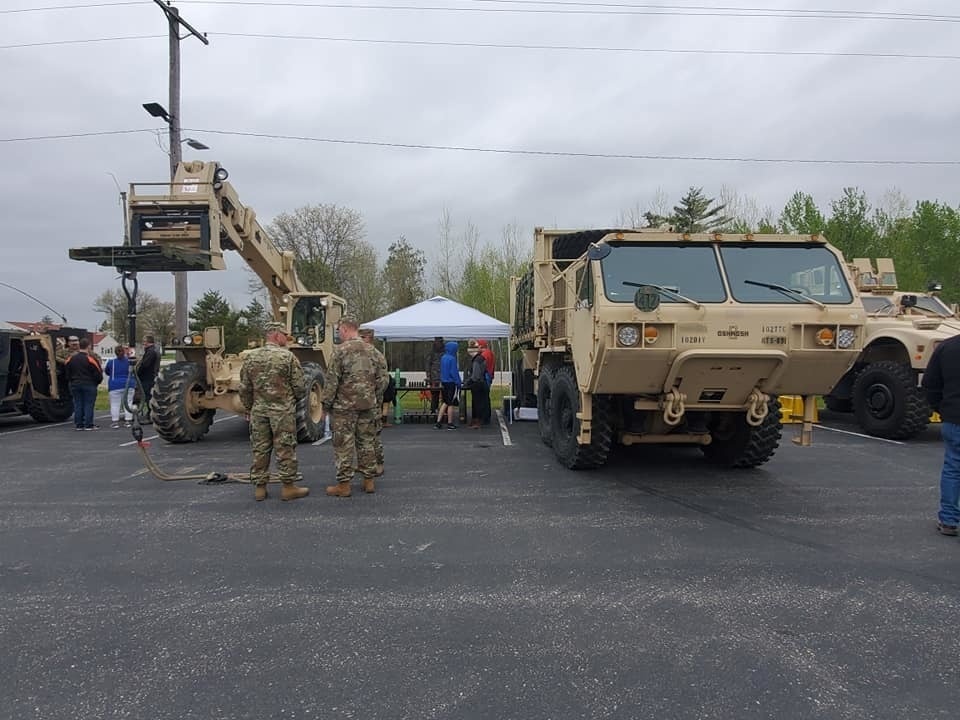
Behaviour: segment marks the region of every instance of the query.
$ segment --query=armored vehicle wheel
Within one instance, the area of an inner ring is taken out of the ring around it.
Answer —
[[[543,444],[551,447],[553,443],[552,402],[553,385],[556,373],[556,366],[546,365],[541,370],[537,387],[537,407],[538,427]]]
[[[205,370],[200,365],[190,362],[178,362],[163,367],[158,375],[151,395],[150,406],[156,432],[163,439],[172,443],[197,442],[208,432],[216,410],[200,408],[198,399],[206,390]]]
[[[775,398],[769,402],[767,415],[759,426],[752,426],[747,423],[745,413],[715,413],[710,421],[711,443],[700,448],[709,462],[727,467],[742,468],[754,468],[768,461],[775,453],[781,437],[780,412],[780,402]]]
[[[296,412],[297,438],[299,442],[314,442],[322,436],[324,431],[323,425],[320,421],[322,410],[321,398],[324,381],[323,371],[318,363],[307,362],[302,365],[307,393],[305,398],[297,403]]]
[[[27,413],[35,420],[42,423],[67,421],[73,414],[74,409],[71,397],[61,398],[53,400],[34,399],[28,387],[24,394],[23,402]]]
[[[580,393],[576,382],[574,369],[570,366],[563,366],[556,370],[553,380],[551,416],[553,431],[553,449],[558,460],[566,467],[572,469],[586,469],[602,466],[606,461],[610,451],[613,433],[609,400],[607,396],[593,395],[591,443],[587,445],[581,445],[576,442],[581,427],[577,415],[580,410]]]
[[[853,411],[853,401],[850,399],[839,398],[829,395],[823,397],[826,408],[832,412],[843,413],[849,413]]]
[[[913,372],[907,365],[891,361],[879,361],[869,365],[859,373],[853,387],[853,403],[855,416],[860,427],[870,435],[892,439],[906,439],[914,436],[926,427],[929,421],[930,409],[921,390],[917,386],[916,378]]]

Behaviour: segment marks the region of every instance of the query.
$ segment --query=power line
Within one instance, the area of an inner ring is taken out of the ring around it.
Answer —
[[[696,156],[584,152],[516,149],[405,143],[365,140],[324,138],[307,136],[272,134],[252,132],[187,128],[189,132],[263,139],[284,140],[408,149],[419,149],[516,155],[572,157],[607,159],[731,162],[747,163],[874,165],[956,166],[960,166],[960,160],[824,159],[725,157],[721,156]]]
[[[667,54],[741,55],[750,56],[801,56],[824,57],[848,57],[945,60],[960,60],[960,55],[911,54],[905,53],[826,51],[750,50],[679,48],[651,48],[561,45],[500,43],[416,40],[349,38],[321,36],[250,33],[210,32],[211,36],[315,41],[372,44],[403,45],[438,47],[456,47],[570,51],[617,52]]]
[[[5,45],[0,45],[0,50],[63,45],[82,44],[88,44],[104,42],[135,40],[156,39],[166,38],[166,35],[131,35],[129,36],[122,36],[95,38],[36,42]]]
[[[91,132],[58,134],[4,138],[0,138],[0,142],[8,143],[66,139],[85,138],[91,137],[121,135],[140,133],[155,133],[155,129],[129,129],[127,130],[97,131]]]
[[[197,128],[181,128],[187,132],[261,139],[282,140],[404,149],[412,149],[555,157],[569,157],[607,159],[723,162],[747,163],[792,164],[886,165],[905,166],[960,166],[960,160],[851,159],[825,158],[773,158],[726,156],[613,153],[520,149],[389,142],[385,141],[327,138],[308,136]],[[57,134],[8,138],[0,138],[1,143],[23,142],[81,138],[139,133],[153,133],[154,129],[130,129],[121,130]]]
[[[71,5],[45,6],[41,6],[26,8],[0,10],[0,14],[26,13],[35,12],[51,11],[94,8],[149,4],[149,0],[126,0],[118,2],[108,2],[90,3]]]
[[[345,43],[443,47],[593,52],[610,52],[656,54],[752,56],[839,57],[862,58],[935,60],[960,60],[960,55],[895,53],[891,52],[818,51],[726,49],[682,48],[650,48],[603,46],[589,46],[453,41],[409,40],[253,33],[207,32],[208,36]],[[135,40],[163,39],[166,35],[132,35],[126,36],[48,41],[5,45],[0,45],[0,50],[65,45]]]
[[[330,9],[492,13],[553,14],[616,16],[623,15],[652,16],[771,18],[792,19],[839,19],[862,20],[910,21],[949,23],[960,23],[960,16],[945,15],[899,14],[864,11],[831,10],[809,11],[799,9],[777,10],[766,8],[742,9],[725,9],[703,6],[694,9],[684,6],[649,6],[628,4],[559,2],[554,0],[483,0],[487,2],[512,3],[527,2],[553,6],[562,5],[581,7],[611,7],[619,9],[562,9],[554,7],[460,7],[429,5],[398,5],[333,2],[311,2],[291,0],[191,0],[191,5],[283,7]]]

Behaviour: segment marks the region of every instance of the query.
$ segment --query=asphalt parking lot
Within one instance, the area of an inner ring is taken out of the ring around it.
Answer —
[[[960,612],[960,542],[934,533],[941,449],[936,426],[907,445],[818,429],[812,449],[791,445],[791,425],[774,460],[754,471],[717,471],[703,462],[697,449],[640,447],[618,452],[603,470],[576,473],[558,467],[532,422],[511,424],[506,445],[499,429],[439,431],[428,425],[407,425],[384,430],[388,469],[375,494],[332,500],[321,493],[333,476],[330,445],[300,446],[301,468],[313,494],[303,501],[254,503],[249,485],[158,481],[146,473],[127,431],[73,432],[71,425],[39,426],[29,420],[1,419],[4,499],[0,508],[0,631],[0,718],[886,718],[955,717],[959,700],[956,625]],[[245,424],[237,418],[222,418],[201,443],[184,447],[154,442],[151,454],[169,472],[243,471],[250,461]],[[824,424],[853,431],[842,418],[825,416]]]

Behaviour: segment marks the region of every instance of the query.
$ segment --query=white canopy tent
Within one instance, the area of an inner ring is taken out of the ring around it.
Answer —
[[[432,340],[438,336],[451,340],[465,340],[471,338],[507,338],[510,334],[510,325],[472,308],[439,295],[372,321],[363,323],[361,327],[373,329],[377,337],[385,340],[404,341]]]

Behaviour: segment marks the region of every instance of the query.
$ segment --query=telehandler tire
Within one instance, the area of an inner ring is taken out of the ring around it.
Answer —
[[[323,371],[319,363],[305,362],[302,366],[307,394],[304,399],[297,403],[296,414],[297,440],[302,443],[313,442],[319,439],[324,433],[324,423],[320,422],[322,410],[321,400],[324,381]]]
[[[768,406],[768,413],[760,425],[752,426],[747,423],[745,413],[717,413],[710,418],[709,425],[712,440],[710,444],[700,446],[704,455],[709,462],[721,466],[735,468],[754,468],[768,461],[774,454],[779,445],[782,431],[780,420],[780,404],[778,398],[772,398]]]
[[[34,399],[28,387],[24,394],[23,402],[26,412],[35,420],[42,423],[63,422],[69,419],[73,414],[74,410],[72,397],[61,398],[53,400]]]
[[[577,416],[580,411],[580,394],[573,367],[565,365],[555,371],[552,392],[552,405],[553,447],[555,455],[562,465],[570,469],[587,469],[599,467],[606,463],[612,445],[613,431],[609,398],[604,395],[593,395],[591,431],[591,443],[583,446],[577,442],[581,424]]]
[[[909,439],[925,429],[929,421],[930,409],[923,392],[917,385],[916,375],[908,365],[892,361],[878,361],[868,365],[858,375],[853,387],[852,397],[856,420],[865,433],[879,437],[898,440]]]
[[[198,406],[197,397],[206,391],[205,369],[196,363],[188,362],[177,362],[162,367],[156,379],[150,401],[150,407],[155,430],[160,437],[171,443],[185,443],[198,441],[210,430],[216,410],[212,409],[203,409]]]

